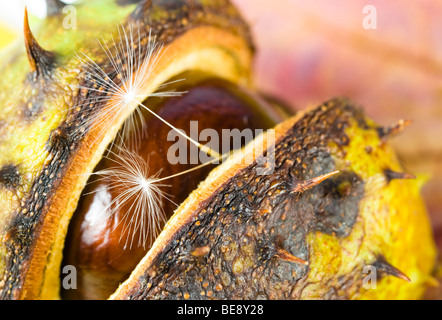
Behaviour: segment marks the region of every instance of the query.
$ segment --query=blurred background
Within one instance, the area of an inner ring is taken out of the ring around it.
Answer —
[[[346,96],[364,108],[369,115],[382,125],[389,125],[400,119],[414,120],[413,124],[394,140],[394,144],[407,171],[416,174],[426,174],[430,179],[422,190],[432,219],[438,244],[442,249],[442,18],[442,2],[435,0],[393,0],[387,1],[377,0],[309,0],[233,0],[251,26],[257,47],[255,73],[256,85],[263,93],[280,98],[296,109],[301,109],[309,105],[315,105],[336,96]],[[32,24],[46,16],[46,5],[44,0],[0,0],[0,47],[4,47],[18,37],[22,37],[23,9],[26,4],[31,15]],[[68,0],[64,3],[74,3],[79,1]]]

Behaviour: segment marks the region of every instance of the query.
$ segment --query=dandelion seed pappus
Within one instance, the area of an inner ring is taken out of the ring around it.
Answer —
[[[123,136],[127,136],[129,131],[137,129],[137,123],[143,123],[139,108],[146,110],[165,124],[182,135],[182,133],[152,110],[141,102],[147,97],[143,92],[152,72],[157,66],[159,60],[167,49],[153,37],[150,30],[147,40],[147,44],[143,45],[141,38],[140,31],[135,31],[133,26],[129,24],[128,31],[122,26],[118,26],[118,35],[119,43],[111,34],[111,46],[103,39],[97,40],[100,46],[105,53],[111,66],[111,72],[117,77],[114,81],[109,74],[86,54],[77,55],[78,59],[83,63],[88,71],[85,81],[95,83],[91,87],[79,85],[79,89],[100,92],[100,97],[97,102],[106,104],[105,109],[85,121],[84,125],[88,126],[92,123],[99,126],[100,136],[107,132],[106,127],[97,122],[94,116],[104,120],[108,117],[112,120],[124,117],[128,117],[123,126]],[[214,157],[221,157],[221,155],[200,144],[185,134],[185,138]],[[182,92],[158,91],[148,96],[168,97],[181,95]],[[169,86],[171,81],[160,85],[160,89]],[[134,106],[137,106],[134,113]]]

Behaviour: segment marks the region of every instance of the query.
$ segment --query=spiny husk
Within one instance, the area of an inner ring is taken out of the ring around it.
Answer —
[[[117,25],[121,24],[120,30],[134,29],[145,44],[150,35],[166,46],[156,54],[159,58],[143,91],[146,97],[167,80],[187,70],[201,70],[236,83],[245,85],[249,83],[252,47],[247,27],[229,1],[177,1],[172,4],[168,1],[142,1],[136,6],[123,1],[99,0],[85,2],[76,8],[77,30],[63,29],[64,14],[52,12],[37,32],[32,32],[25,19],[25,45],[8,56],[9,60],[3,62],[0,99],[0,235],[3,240],[0,246],[0,297],[4,299],[16,299],[57,298],[60,285],[59,274],[62,250],[69,221],[90,173],[101,158],[106,147],[115,136],[125,119],[136,106],[114,121],[98,116],[107,104],[94,102],[101,93],[78,88],[87,85],[87,70],[75,54],[86,53],[92,61],[103,67],[109,64],[109,59],[96,41],[102,37],[111,44],[111,37],[120,42]],[[105,136],[101,137],[98,127],[107,127]],[[108,75],[118,83],[117,74]],[[93,125],[84,126],[85,121]]]
[[[345,99],[334,99],[317,108],[300,113],[275,128],[276,144],[266,134],[257,138],[243,150],[215,169],[176,211],[151,249],[126,282],[122,284],[112,298],[117,299],[397,299],[417,299],[422,295],[434,266],[436,253],[428,218],[420,193],[420,181],[405,174],[388,142],[384,141],[378,127]],[[261,170],[274,151],[274,169],[263,174]]]

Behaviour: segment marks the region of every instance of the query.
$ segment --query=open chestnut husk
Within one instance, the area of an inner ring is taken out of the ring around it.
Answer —
[[[190,194],[216,165],[212,164],[168,180],[160,187],[165,194],[156,208],[137,206],[141,196],[141,191],[135,192],[124,202],[120,195],[128,192],[126,183],[115,182],[116,176],[104,177],[92,175],[80,199],[67,235],[63,264],[74,266],[78,272],[77,277],[78,285],[77,290],[64,290],[61,297],[75,299],[106,299],[117,289],[118,285],[126,279],[149,250],[157,235],[162,229],[177,207]],[[220,138],[228,139],[227,144],[231,145],[233,151],[234,141],[242,144],[235,147],[240,148],[251,141],[255,133],[269,129],[282,120],[281,113],[264,100],[246,92],[234,84],[199,73],[188,73],[179,76],[182,80],[169,89],[183,93],[181,97],[157,98],[148,99],[149,107],[175,127],[185,131],[189,135],[199,137],[205,129],[215,130]],[[144,111],[142,117],[134,120],[140,122],[127,135],[123,136],[112,145],[113,151],[98,164],[95,171],[107,170],[111,168],[122,171],[130,162],[117,159],[128,155],[119,153],[119,148],[130,148],[132,153],[144,160],[149,172],[153,174],[158,172],[158,178],[176,175],[202,164],[200,159],[193,159],[199,155],[199,149],[185,139],[185,146],[177,146],[186,150],[184,159],[177,159],[178,163],[170,163],[170,149],[181,141],[169,141],[169,135],[178,136],[161,121]],[[246,128],[251,135],[240,135]],[[230,134],[232,130],[237,130],[236,136]]]
[[[420,298],[433,274],[436,252],[426,211],[420,193],[421,179],[404,171],[388,140],[404,128],[404,121],[383,128],[367,117],[354,103],[342,98],[333,99],[313,108],[305,108],[286,120],[272,116],[272,109],[248,92],[254,92],[252,69],[254,45],[247,25],[229,1],[176,0],[129,1],[95,0],[77,5],[78,31],[63,29],[60,12],[55,5],[37,33],[32,32],[26,14],[24,23],[25,47],[12,53],[0,80],[0,223],[0,299],[59,299],[61,289],[64,298],[102,298],[125,299],[307,299]],[[119,197],[118,186],[98,177],[105,171],[126,170],[125,165],[118,167],[118,152],[126,147],[140,160],[152,162],[150,174],[174,176],[161,187],[179,207],[175,209],[165,198],[161,206],[168,220],[155,239],[130,247],[126,233],[118,228],[127,206],[113,215],[98,217],[98,227],[88,218],[101,190],[105,191],[104,207]],[[193,163],[173,167],[163,161],[171,143],[164,139],[172,123],[186,131],[193,116],[197,118],[200,130],[211,128],[218,132],[225,124],[229,127],[270,129],[255,137],[233,154],[212,148],[198,149],[210,157],[221,153],[221,164],[208,173],[209,166],[178,176],[172,174],[196,168]],[[155,97],[166,85],[188,72],[211,76],[187,88],[188,94],[156,102]],[[132,137],[126,121],[141,110],[145,115],[147,139]],[[77,286],[64,286],[68,275],[77,280]],[[193,99],[200,99],[205,113],[199,114]],[[231,101],[221,108],[213,108],[221,101]],[[74,266],[69,275],[64,274],[65,266]],[[166,118],[159,127],[158,113]]]

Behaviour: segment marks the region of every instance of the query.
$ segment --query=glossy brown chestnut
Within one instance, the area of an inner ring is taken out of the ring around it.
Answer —
[[[112,215],[106,215],[106,208],[123,190],[109,188],[112,181],[92,176],[83,192],[69,229],[65,248],[63,265],[72,265],[77,268],[77,290],[62,290],[62,297],[69,299],[106,299],[113,293],[120,283],[124,281],[150,248],[154,239],[139,246],[137,242],[127,245],[125,231],[127,219],[122,219],[126,213],[131,213],[130,207],[136,199],[122,206]],[[193,73],[182,75],[187,80],[174,84],[175,90],[187,92],[180,97],[162,98],[150,98],[144,103],[174,126],[191,135],[189,125],[191,121],[198,121],[198,132],[211,127],[222,136],[222,129],[265,129],[273,127],[281,119],[274,107],[247,93],[234,85],[223,80],[211,78],[207,75]],[[148,162],[150,174],[161,170],[160,177],[169,176],[191,168],[198,164],[190,164],[191,153],[187,164],[170,164],[167,158],[167,151],[176,142],[168,141],[167,137],[171,129],[159,120],[145,112],[144,117],[144,132],[134,131],[121,143],[128,143],[138,134],[139,142],[135,147],[136,153]],[[167,219],[171,216],[176,208],[197,186],[215,165],[211,165],[166,181],[167,187],[163,187],[171,201],[163,199],[162,206]],[[95,170],[101,170],[116,166],[112,158],[116,156],[111,153],[107,158],[103,158]],[[137,234],[147,230],[136,230]],[[139,234],[129,235],[137,238]]]

